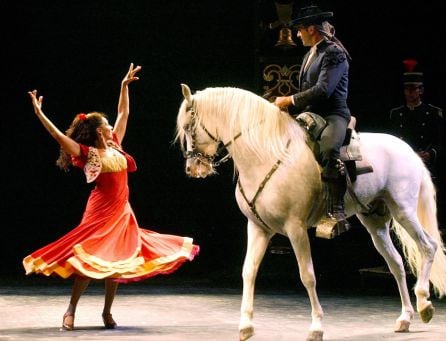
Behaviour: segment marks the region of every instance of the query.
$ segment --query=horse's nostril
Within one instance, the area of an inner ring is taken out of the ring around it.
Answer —
[[[188,165],[185,170],[188,175],[190,172],[190,168]]]

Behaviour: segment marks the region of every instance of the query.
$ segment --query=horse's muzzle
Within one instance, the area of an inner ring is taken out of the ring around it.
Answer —
[[[204,178],[208,176],[216,173],[212,163],[209,159],[200,157],[194,157],[192,158],[188,158],[186,161],[185,171],[186,173],[189,177],[200,178]]]

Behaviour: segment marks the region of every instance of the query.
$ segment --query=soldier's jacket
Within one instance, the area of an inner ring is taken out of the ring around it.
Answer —
[[[432,168],[439,162],[439,158],[443,156],[443,143],[444,121],[442,109],[430,104],[421,103],[418,107],[410,108],[405,105],[391,109],[389,120],[390,118],[389,133],[390,133],[402,139],[410,145],[416,151],[428,151],[431,156],[431,161],[428,167]]]

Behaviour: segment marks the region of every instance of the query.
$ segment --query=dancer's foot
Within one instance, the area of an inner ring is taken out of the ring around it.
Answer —
[[[103,312],[102,316],[103,322],[106,329],[112,329],[116,328],[117,324],[112,317],[112,314],[110,313],[104,314]]]
[[[63,329],[69,331],[73,330],[74,328],[74,313],[66,312],[63,316],[62,330]]]

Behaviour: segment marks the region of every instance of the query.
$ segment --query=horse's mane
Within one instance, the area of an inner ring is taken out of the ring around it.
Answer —
[[[291,155],[296,155],[296,146],[300,148],[305,145],[306,133],[288,113],[282,111],[276,106],[265,99],[249,91],[232,87],[217,87],[215,88],[207,88],[197,92],[193,95],[194,103],[194,108],[197,114],[197,126],[201,121],[208,128],[214,121],[216,132],[219,128],[217,122],[223,120],[229,128],[229,137],[232,141],[240,132],[248,149],[262,159],[280,159],[284,161]],[[177,139],[184,139],[183,128],[184,124],[181,111],[185,112],[185,102],[181,107],[177,122]],[[290,140],[295,142],[292,148],[288,146]],[[237,150],[232,149],[231,153],[237,153]]]

